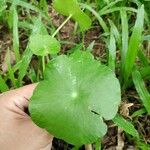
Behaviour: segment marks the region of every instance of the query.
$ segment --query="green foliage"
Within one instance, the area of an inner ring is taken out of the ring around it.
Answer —
[[[109,57],[108,64],[110,68],[114,71],[115,71],[116,56],[116,42],[113,32],[113,28],[111,28],[110,33],[110,39],[108,48],[109,50]]]
[[[141,150],[149,150],[150,148],[150,144],[147,144],[142,142],[138,142],[137,145],[137,147]]]
[[[122,73],[121,71],[122,75],[124,73],[124,69],[123,71],[125,63],[126,59],[126,55],[128,48],[129,33],[127,32],[129,32],[128,29],[128,21],[127,12],[125,10],[121,10],[120,13],[121,17],[122,31],[122,41],[121,56],[121,69]]]
[[[112,32],[116,40],[117,44],[120,49],[121,45],[121,36],[118,29],[117,28],[113,21],[109,19],[110,20],[108,20],[111,28],[111,32]]]
[[[22,86],[22,81],[25,75],[26,75],[27,69],[28,68],[33,54],[31,50],[29,48],[25,48],[27,49],[24,51],[23,57],[21,61],[21,63],[19,69],[18,84],[20,86]]]
[[[13,48],[15,55],[15,56],[17,63],[20,59],[19,45],[19,41],[18,26],[18,15],[16,7],[14,7],[16,6],[12,7],[12,12],[13,16],[12,14],[13,18]]]
[[[144,50],[139,50],[138,52],[138,56],[141,62],[142,66],[147,67],[148,67],[150,62],[147,57],[146,55],[145,57]]]
[[[124,119],[121,115],[117,114],[115,118],[113,119],[114,123],[126,132],[136,138],[139,138],[139,136],[138,132],[134,127],[132,123]]]
[[[125,61],[124,74],[124,80],[125,84],[127,83],[128,79],[130,76],[132,72],[133,67],[135,63],[136,58],[139,48],[140,43],[142,39],[142,35],[144,20],[144,7],[142,4],[141,8],[139,8],[137,15],[137,17],[135,25],[133,29],[132,35],[131,35],[128,48],[126,55]]]
[[[40,56],[46,56],[48,54],[57,54],[60,50],[60,43],[54,38],[49,35],[37,34],[33,35],[30,38],[29,47],[34,54]]]
[[[7,6],[6,5],[6,1],[4,0],[0,0],[0,17]]]
[[[9,90],[9,89],[5,81],[1,75],[0,76],[0,92],[4,92]]]
[[[149,10],[150,6],[150,1],[148,0],[137,0],[140,4],[144,4],[145,8],[145,12],[146,11],[149,18],[150,21],[150,8]]]
[[[40,0],[40,4],[39,4],[42,9],[46,12],[48,12],[48,8],[47,1],[45,0]]]
[[[61,14],[68,17],[57,29],[51,20],[49,12],[49,3],[45,0],[34,0],[30,2],[26,0],[0,0],[0,29],[2,34],[6,32],[6,36],[11,36],[12,45],[7,44],[7,37],[4,43],[4,47],[0,45],[0,51],[5,49],[6,45],[14,52],[16,64],[12,63],[9,49],[6,53],[5,61],[7,70],[6,72],[0,71],[0,92],[4,92],[24,85],[30,82],[40,82],[31,100],[30,109],[32,119],[41,127],[46,129],[55,136],[75,145],[77,150],[81,144],[96,142],[95,148],[100,150],[100,140],[106,132],[107,128],[102,118],[107,120],[112,119],[117,126],[122,129],[128,134],[132,135],[136,147],[143,150],[149,149],[149,145],[145,143],[146,137],[143,141],[133,125],[138,117],[150,114],[150,95],[149,91],[150,69],[149,49],[150,35],[150,4],[149,0],[97,0],[93,1],[75,0],[53,0],[52,6]],[[134,112],[130,111],[133,121],[128,121],[118,114],[115,118],[120,98],[120,90],[118,82],[115,77],[114,72],[119,77],[122,88],[122,95],[124,100],[124,93],[128,95],[128,87],[131,87],[133,94],[136,90],[140,98],[141,105],[139,109],[135,110],[133,105]],[[77,40],[73,41],[62,40],[60,31],[71,18],[77,22],[74,27],[74,34]],[[96,58],[102,60],[108,64],[108,67],[101,65],[99,61],[94,60],[89,51],[95,53],[96,49]],[[68,47],[75,45],[70,50],[60,51],[60,45],[58,41],[62,44]],[[104,52],[100,58],[97,54],[97,48],[101,50],[101,45],[103,46],[102,51],[108,50],[107,54]],[[71,56],[56,56],[64,51],[68,55],[74,52]],[[92,38],[84,31],[90,28]],[[88,52],[75,52],[83,48]],[[1,35],[0,42],[5,39],[5,35]],[[81,30],[77,30],[78,24]],[[0,70],[4,65],[0,64]],[[54,39],[56,35],[59,40]],[[54,15],[53,20],[57,20]],[[40,80],[44,78],[44,82]],[[45,70],[46,63],[48,64]]]
[[[70,16],[71,15],[74,20],[79,24],[82,31],[89,29],[91,25],[91,19],[81,10],[77,1],[78,0],[54,0],[53,3],[53,7],[61,14],[66,16]]]
[[[142,108],[134,112],[131,116],[132,118],[140,116],[144,114],[145,112],[146,114],[146,112],[145,108]]]
[[[57,57],[50,62],[47,66],[45,73],[45,80],[39,83],[31,99],[29,107],[30,114],[34,122],[40,127],[44,128],[56,137],[64,140],[72,144],[81,146],[80,145],[93,142],[106,133],[107,129],[106,125],[103,121],[102,117],[108,120],[114,118],[117,112],[121,97],[120,96],[120,87],[119,83],[114,74],[107,66],[101,65],[98,61],[94,60],[93,56],[88,52],[77,51],[68,57],[64,55]]]
[[[109,29],[106,24],[102,17],[99,15],[100,14],[96,12],[93,8],[88,5],[82,3],[81,5],[84,9],[85,8],[91,12],[96,18],[99,22],[99,23],[103,29],[105,33],[106,31],[106,33],[109,32]]]
[[[144,79],[150,80],[150,66],[146,67],[141,67],[140,72],[142,76],[143,80]]]
[[[143,104],[145,107],[148,113],[150,114],[150,94],[146,88],[145,85],[144,81],[142,79],[140,72],[137,70],[135,70],[132,74],[133,80],[137,91],[143,103]]]
[[[37,18],[33,18],[33,25],[32,29],[31,36],[37,34],[44,34],[42,35],[48,34],[48,32],[46,28],[46,27],[41,20],[41,17]]]

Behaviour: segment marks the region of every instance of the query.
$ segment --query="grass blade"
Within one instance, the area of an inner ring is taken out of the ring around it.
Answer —
[[[116,43],[117,41],[119,48],[121,44],[121,37],[119,32],[116,26],[113,22],[112,20],[108,19],[110,25],[114,36],[116,40]]]
[[[101,13],[109,8],[111,8],[117,4],[119,2],[124,1],[122,0],[117,0],[112,2],[111,2],[100,10],[100,14]]]
[[[48,13],[48,5],[46,0],[40,0],[40,4],[39,4],[41,8],[46,12],[44,13]]]
[[[117,114],[115,118],[114,117],[113,121],[116,125],[122,129],[127,133],[131,135],[136,138],[139,138],[139,135],[137,131],[134,127],[132,123],[124,119],[121,115]]]
[[[34,11],[39,12],[39,9],[36,7],[27,2],[23,1],[18,1],[17,4],[18,5],[27,9],[30,9]]]
[[[34,11],[38,13],[44,18],[48,21],[49,24],[53,26],[50,18],[47,14],[44,13],[46,12],[44,12],[40,9],[33,5],[28,2],[22,1],[18,1],[17,4],[17,6],[20,6],[27,9],[28,11],[29,9]]]
[[[131,116],[132,118],[140,116],[147,112],[145,108],[142,108],[134,112]]]
[[[138,53],[138,58],[139,58],[141,62],[144,67],[148,67],[149,66],[149,62],[148,58],[147,58],[142,50],[139,50]]]
[[[115,71],[115,67],[116,57],[116,41],[111,27],[110,35],[110,39],[108,48],[109,50],[109,57],[108,64],[110,68],[114,71]]]
[[[13,48],[15,55],[16,60],[18,63],[20,59],[19,46],[19,42],[18,27],[18,16],[17,12],[16,7],[13,7]]]
[[[148,67],[141,67],[139,70],[143,80],[150,80],[150,66],[146,66]],[[133,86],[134,82],[133,84],[133,80],[128,80],[130,81],[126,84],[126,88],[131,88],[129,87]]]
[[[150,144],[145,144],[147,143],[141,142],[139,141],[137,144],[138,148],[141,150],[150,150]]]
[[[3,92],[10,90],[9,89],[9,88],[6,83],[4,79],[3,79],[1,75],[0,76],[0,91]]]
[[[125,10],[121,10],[120,12],[121,16],[122,32],[122,41],[121,56],[121,70],[123,75],[124,64],[125,64],[126,55],[128,48],[128,41],[129,37],[128,28],[128,21],[127,14]]]
[[[145,107],[148,113],[150,114],[150,94],[147,89],[146,90],[145,84],[139,71],[138,70],[134,70],[136,71],[133,71],[132,75],[134,84],[135,84],[135,87],[139,95],[141,100],[143,103],[143,104]]]
[[[6,3],[6,1],[4,0],[0,0],[0,17],[2,15],[4,10],[7,8]]]
[[[144,67],[140,69],[140,72],[143,79],[145,79],[150,80],[150,66],[146,67]]]
[[[142,39],[142,35],[144,20],[144,7],[142,4],[141,8],[139,8],[137,15],[136,23],[135,24],[130,40],[128,50],[126,56],[125,66],[124,75],[124,82],[126,85],[126,83],[132,72],[132,71],[136,58],[139,48],[139,45]]]
[[[122,10],[134,12],[138,12],[137,11],[135,8],[129,7],[115,7],[113,8],[107,9],[107,10],[100,13],[99,13],[102,17],[102,15],[106,15],[110,13],[114,13],[114,12]]]
[[[19,86],[22,86],[22,81],[27,72],[27,69],[31,60],[33,54],[31,50],[28,48],[27,48],[24,53],[23,56],[19,69],[19,75],[18,80],[19,84],[18,82]]]
[[[31,68],[30,69],[27,75],[31,81],[33,83],[37,82],[37,77],[36,72],[33,67]]]
[[[98,139],[95,143],[95,150],[101,150],[101,139]]]

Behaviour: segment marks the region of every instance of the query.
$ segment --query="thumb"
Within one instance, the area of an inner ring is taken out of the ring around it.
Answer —
[[[27,85],[18,89],[10,91],[13,92],[14,92],[14,93],[23,97],[29,100],[30,99],[32,95],[34,90],[36,87],[38,83],[34,84]]]
[[[36,88],[37,84],[32,84],[25,86],[17,89],[6,92],[1,95],[1,99],[6,106],[7,104],[7,106],[12,108],[10,109],[15,109],[16,107],[22,110],[22,111],[26,111],[24,110],[28,107],[29,101],[29,100],[31,97],[35,88]]]

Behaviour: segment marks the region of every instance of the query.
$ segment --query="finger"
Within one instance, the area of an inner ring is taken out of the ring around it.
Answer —
[[[28,108],[29,100],[31,97],[35,88],[36,88],[37,84],[32,84],[30,85],[24,86],[24,87],[17,89],[12,92],[14,92],[14,96],[13,99],[14,99],[13,101],[16,107],[17,107],[23,111],[26,111],[26,108]]]
[[[17,94],[15,95],[19,95],[29,100],[31,97],[33,93],[33,92],[35,89],[37,85],[37,84],[38,83],[34,84],[27,85],[18,89],[17,89],[13,91]]]
[[[25,86],[18,89],[13,90],[3,93],[0,99],[4,106],[7,106],[5,107],[13,111],[20,110],[23,112],[25,112],[27,109],[29,102],[29,100],[31,97],[35,88],[36,88],[37,84],[32,84]]]
[[[51,150],[52,146],[52,139],[50,143],[50,145],[49,143],[46,147],[39,149],[42,150]]]

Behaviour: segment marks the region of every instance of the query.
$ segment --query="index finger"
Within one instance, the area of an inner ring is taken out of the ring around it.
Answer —
[[[21,96],[27,99],[30,99],[33,93],[33,92],[35,89],[38,83],[34,83],[36,84],[25,85],[27,86],[22,87],[12,91],[13,92],[14,91],[16,94]]]

